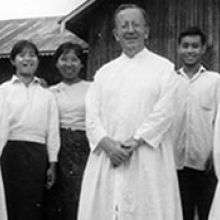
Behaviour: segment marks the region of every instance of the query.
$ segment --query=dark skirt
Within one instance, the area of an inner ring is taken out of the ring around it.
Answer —
[[[1,158],[1,165],[3,181],[5,189],[6,196],[6,200],[8,215],[8,220],[23,220],[27,219],[36,220],[43,220],[43,208],[45,188],[46,178],[46,171],[48,162],[46,145],[33,142],[19,141],[8,141],[6,145],[3,150]]]
[[[60,151],[58,156],[57,179],[56,183],[52,189],[48,191],[48,201],[47,220],[72,220],[76,219],[77,215],[78,204],[80,193],[82,178],[86,163],[89,153],[89,146],[85,131],[73,131],[69,129],[61,129],[61,146]]]

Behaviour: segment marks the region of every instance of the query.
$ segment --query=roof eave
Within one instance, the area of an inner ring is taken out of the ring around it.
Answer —
[[[61,30],[67,29],[68,30],[75,34],[85,41],[88,42],[89,32],[89,27],[92,21],[91,16],[93,15],[92,13],[100,6],[102,2],[107,1],[105,0],[88,0],[85,2],[77,8],[67,15],[60,20],[59,22],[61,25]]]
[[[44,51],[39,51],[39,55],[42,56],[53,56],[55,51],[56,50],[42,50]],[[5,59],[10,58],[10,54],[8,53],[3,53],[1,54],[0,55],[0,59]],[[83,53],[87,54],[88,52],[88,48],[84,48],[86,49],[83,49]]]
[[[89,7],[97,1],[95,0],[89,0],[85,2],[81,5],[65,16],[61,18],[61,19],[57,22],[61,24],[61,26],[65,26],[66,22],[69,22],[67,21],[71,20],[78,15],[82,13],[82,11],[83,11]]]

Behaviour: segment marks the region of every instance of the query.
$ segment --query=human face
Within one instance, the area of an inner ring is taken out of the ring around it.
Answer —
[[[21,52],[16,55],[14,60],[11,61],[13,66],[17,69],[16,70],[17,75],[20,75],[24,77],[33,77],[37,69],[39,62],[39,60],[37,54],[36,54],[34,49],[30,47],[25,47]]]
[[[128,55],[133,56],[144,48],[145,39],[149,38],[148,37],[149,29],[146,24],[146,22],[142,13],[139,9],[133,8],[128,8],[130,9],[125,9],[119,12],[116,16],[114,35],[116,39],[120,44],[122,48],[123,52],[124,52]]]
[[[182,38],[180,43],[179,46],[178,51],[180,58],[185,66],[194,66],[200,63],[202,57],[205,52],[206,48],[206,46],[202,44],[201,39],[202,38],[198,35],[194,35],[190,36],[186,36]]]
[[[82,64],[80,59],[76,55],[74,50],[70,49],[71,50],[65,51],[63,52],[58,59],[56,65],[64,80],[69,80],[71,81],[79,77],[78,76],[78,75],[82,67]]]

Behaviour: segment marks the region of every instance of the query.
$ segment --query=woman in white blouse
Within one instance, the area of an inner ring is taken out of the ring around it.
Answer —
[[[48,211],[48,219],[53,219],[72,220],[76,219],[78,202],[80,192],[82,175],[83,173],[89,152],[89,148],[87,138],[85,132],[85,96],[90,83],[80,78],[83,68],[82,59],[83,53],[82,49],[78,44],[74,44],[70,42],[66,42],[57,49],[54,56],[56,66],[62,77],[62,81],[51,88],[51,91],[55,94],[58,106],[59,112],[61,132],[61,146],[58,159],[58,164],[57,181],[50,193],[50,200],[51,200]]]
[[[6,82],[0,86],[0,102],[1,116],[0,120],[1,134],[3,131],[5,140],[1,140],[1,147],[4,145],[1,157],[1,167],[6,199],[8,218],[10,220],[25,220],[23,219],[39,220],[43,219],[45,184],[49,189],[55,181],[55,163],[57,160],[57,155],[60,145],[58,111],[56,101],[54,96],[49,90],[42,87],[39,79],[35,75],[39,62],[38,51],[36,46],[31,42],[22,39],[13,46],[10,56],[11,62],[15,69],[15,74],[10,81]],[[50,162],[48,168],[48,157]]]

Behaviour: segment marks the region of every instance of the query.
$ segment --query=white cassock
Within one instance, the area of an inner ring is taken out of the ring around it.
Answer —
[[[173,150],[169,133],[172,123],[172,118],[174,114],[173,107],[173,96],[175,92],[175,79],[174,67],[172,63],[166,59],[145,49],[131,58],[123,54],[118,58],[103,66],[97,73],[86,98],[86,116],[87,134],[89,139],[91,150],[84,176],[79,207],[78,220],[181,220],[182,218],[180,199],[173,154]],[[148,144],[139,147],[133,154],[129,161],[117,168],[112,167],[110,160],[102,150],[97,148],[97,144],[105,135],[122,142],[132,137],[142,137]]]
[[[5,106],[6,102],[4,100],[4,95],[1,89],[0,91],[0,156],[1,158],[2,151],[7,141],[8,122],[7,117],[7,112],[4,110],[6,109]],[[0,220],[7,220],[7,213],[5,197],[3,182],[2,178],[1,169],[1,165],[0,168]]]
[[[213,152],[214,164],[215,171],[218,181],[215,194],[212,205],[211,210],[209,216],[209,220],[219,220],[220,218],[220,182],[219,184],[220,176],[220,104],[218,107],[218,111],[215,124],[214,139],[214,148]]]

